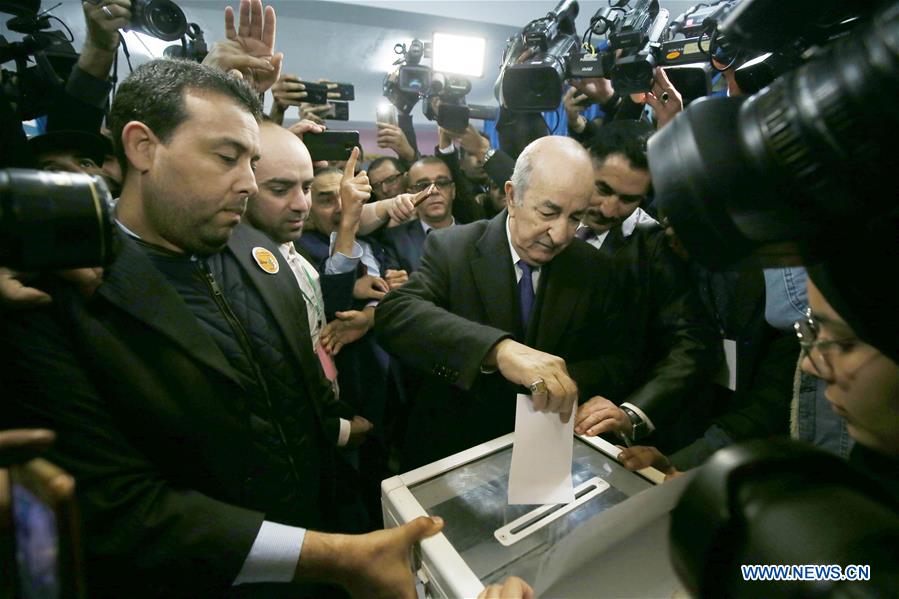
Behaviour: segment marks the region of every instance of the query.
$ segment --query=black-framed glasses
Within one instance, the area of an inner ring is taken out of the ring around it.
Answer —
[[[439,178],[433,181],[420,181],[414,184],[410,187],[410,191],[414,193],[418,193],[425,190],[433,184],[441,191],[448,190],[454,183],[452,179],[444,178]]]
[[[794,323],[793,327],[798,337],[803,359],[808,357],[818,376],[826,380],[832,379],[834,375],[833,357],[848,351],[855,347],[860,341],[855,338],[850,338],[834,340],[829,339],[819,340],[821,326],[811,313],[811,309],[808,309],[804,318]]]
[[[377,183],[372,182],[371,185],[374,188],[381,188],[392,185],[398,181],[405,173],[398,172],[385,178]]]

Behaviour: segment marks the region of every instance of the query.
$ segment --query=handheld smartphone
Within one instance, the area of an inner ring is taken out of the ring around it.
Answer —
[[[328,103],[329,109],[321,114],[322,118],[329,120],[349,121],[349,102],[329,100]]]
[[[384,103],[376,108],[376,122],[388,124],[395,126],[398,126],[397,108],[393,105]]]
[[[347,160],[350,156],[354,147],[359,146],[359,131],[325,131],[318,134],[305,134],[303,140],[313,160],[342,161]]]
[[[333,93],[336,92],[340,95],[336,98],[331,98],[343,101],[354,101],[354,85],[347,83],[336,83],[336,89],[329,90]]]
[[[48,461],[38,458],[10,469],[10,499],[16,562],[16,590],[19,597],[86,597],[82,571],[83,563],[80,539],[80,525],[75,496],[75,479]]]
[[[328,91],[326,85],[324,84],[301,80],[295,80],[304,85],[307,96],[303,101],[312,104],[323,105],[327,103],[328,99]]]

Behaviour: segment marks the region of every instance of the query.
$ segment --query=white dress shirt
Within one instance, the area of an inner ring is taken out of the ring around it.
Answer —
[[[630,236],[636,228],[638,224],[647,223],[658,223],[649,214],[642,209],[638,207],[629,217],[622,222],[621,227],[622,231],[622,235],[625,239]],[[585,241],[599,250],[602,244],[608,235],[609,231],[603,233],[589,238]],[[578,229],[586,228],[586,225],[581,224]]]

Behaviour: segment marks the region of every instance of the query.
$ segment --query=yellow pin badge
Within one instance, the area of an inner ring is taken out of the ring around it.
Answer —
[[[259,267],[265,272],[269,274],[275,274],[279,272],[280,268],[280,264],[274,254],[266,248],[257,246],[252,249],[252,254],[253,258]]]

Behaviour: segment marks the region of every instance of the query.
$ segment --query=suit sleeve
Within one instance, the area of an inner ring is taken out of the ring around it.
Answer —
[[[1,334],[7,347],[15,348],[2,364],[5,387],[13,391],[17,426],[42,426],[55,430],[58,438],[46,458],[75,476],[86,541],[91,559],[107,564],[103,569],[114,568],[116,563],[127,564],[127,568],[151,573],[163,589],[172,584],[181,592],[205,593],[230,587],[241,568],[263,522],[263,514],[219,501],[185,486],[177,487],[163,477],[150,460],[125,438],[102,396],[79,361],[63,325],[66,314],[51,315],[50,308],[28,312],[26,318],[6,318]],[[148,435],[165,433],[147,430]]]
[[[382,347],[411,367],[449,380],[462,389],[470,389],[480,373],[483,360],[494,345],[509,335],[505,332],[489,326],[473,322],[450,312],[451,298],[450,278],[452,250],[439,234],[432,234],[427,238],[420,268],[410,276],[409,282],[387,294],[375,310],[375,329],[378,340]]]
[[[655,360],[643,384],[625,400],[644,411],[657,427],[675,419],[693,392],[708,381],[719,365],[722,357],[717,335],[698,302],[686,268],[668,248],[660,229],[652,232],[642,231],[650,236],[647,255],[650,273],[648,280],[650,310],[649,333],[651,353]]]
[[[328,321],[333,320],[337,311],[343,311],[352,310],[354,305],[353,290],[356,279],[356,271],[354,270],[346,273],[336,274],[321,274],[319,280],[321,285],[325,311],[325,316]]]

